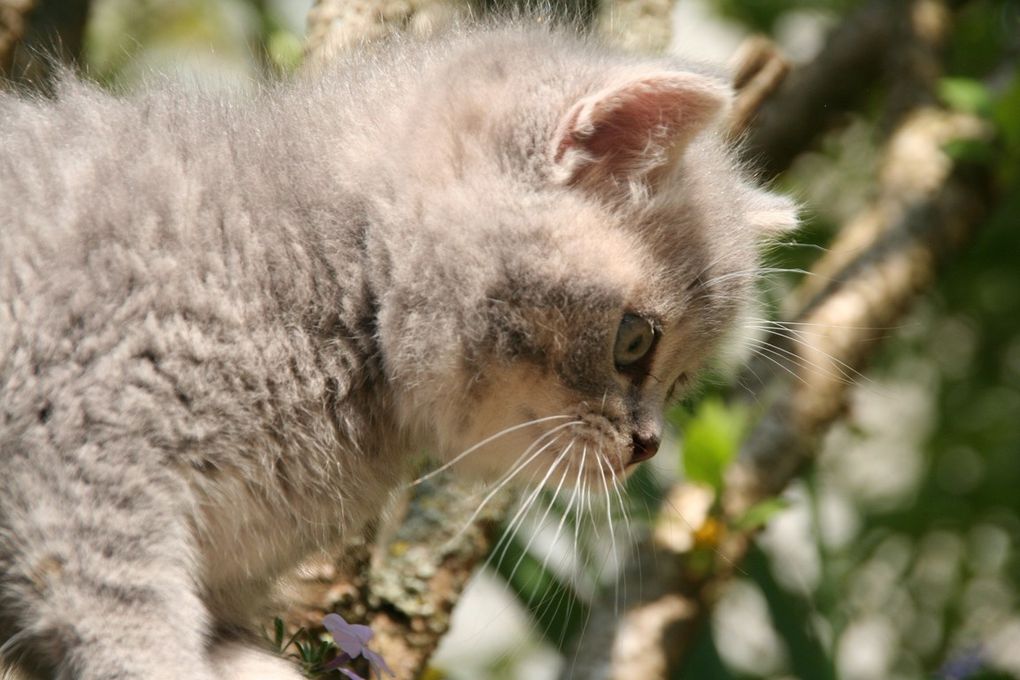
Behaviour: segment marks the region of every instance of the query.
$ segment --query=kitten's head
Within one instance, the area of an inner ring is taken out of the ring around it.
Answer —
[[[424,95],[408,145],[408,186],[401,248],[393,254],[392,284],[381,301],[380,332],[385,363],[396,390],[399,414],[405,425],[430,437],[438,455],[448,461],[470,451],[457,466],[499,477],[516,470],[519,479],[602,485],[655,453],[661,440],[665,405],[682,394],[751,298],[760,244],[770,235],[790,229],[797,223],[793,202],[752,187],[728,150],[719,123],[732,95],[722,81],[663,63],[601,57],[586,49],[565,54],[553,47],[514,52],[493,43],[458,63],[456,83]]]

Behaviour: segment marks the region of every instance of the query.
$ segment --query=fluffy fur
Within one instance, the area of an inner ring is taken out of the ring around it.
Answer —
[[[557,416],[499,435],[457,465],[501,475],[537,440],[550,444],[526,466],[555,480],[617,475],[660,435],[663,404],[702,364],[736,316],[757,268],[757,246],[768,232],[793,226],[792,206],[749,185],[714,125],[730,96],[721,81],[671,61],[634,59],[546,29],[504,28],[456,31],[438,40],[392,43],[347,57],[326,71],[244,95],[199,94],[164,84],[121,98],[80,82],[66,81],[52,100],[0,95],[0,635],[1,654],[34,676],[84,679],[298,677],[250,648],[209,643],[243,628],[272,581],[317,547],[336,546],[374,516],[382,498],[400,483],[412,454],[424,449],[448,462],[477,442],[528,420]],[[625,312],[654,322],[658,342],[638,373],[614,365],[614,340]]]

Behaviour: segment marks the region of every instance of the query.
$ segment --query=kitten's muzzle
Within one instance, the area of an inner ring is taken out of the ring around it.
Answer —
[[[658,450],[660,445],[660,441],[659,437],[654,435],[646,436],[635,433],[632,436],[632,455],[628,465],[634,465],[650,458],[654,456]]]

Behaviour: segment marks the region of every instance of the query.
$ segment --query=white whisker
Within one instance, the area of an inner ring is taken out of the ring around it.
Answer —
[[[559,440],[557,436],[530,455],[527,459],[517,464],[516,468],[507,475],[490,491],[457,533],[449,540],[455,543],[472,524],[485,507],[496,495],[502,489],[522,470],[543,452],[555,444]],[[557,427],[539,437],[521,456],[525,456],[532,447],[547,436],[570,425],[576,425],[580,423],[571,422]]]
[[[570,444],[555,460],[551,465],[543,478],[522,504],[520,508],[514,516],[500,540],[493,548],[486,562],[487,566],[499,548],[502,543],[503,545],[502,554],[498,560],[502,560],[507,550],[512,539],[512,534],[516,532],[515,526],[522,522],[524,514],[544,487],[560,462],[563,460],[573,444],[573,439]]]
[[[618,560],[619,556],[616,540],[614,524],[613,523],[609,504],[607,502],[606,507],[606,514],[610,532],[612,547],[612,552],[614,563]],[[598,462],[598,468],[606,498],[610,496],[605,474],[602,468],[602,459],[605,457],[596,452],[596,459]],[[614,579],[614,616],[619,616],[619,579]],[[605,458],[605,464],[611,467],[611,463]]]
[[[629,517],[629,513],[620,490],[621,483],[614,470],[611,466],[609,472],[612,477],[613,481],[612,487],[620,505],[620,510],[625,522],[625,526],[630,540],[630,545],[635,549],[637,545],[637,540]],[[632,550],[638,560],[638,568],[641,573],[640,554],[638,550]],[[624,579],[624,590],[623,597],[625,604],[627,601],[627,583]]]
[[[845,362],[835,357],[828,352],[818,348],[809,341],[802,338],[794,331],[789,329],[785,330],[761,328],[763,330],[767,330],[774,335],[791,341],[812,350],[820,353],[836,364],[837,371],[849,384],[859,379],[866,381],[871,381],[866,376]],[[803,366],[802,362],[806,362],[821,372],[825,375],[825,368],[810,360],[801,353],[783,348],[773,343],[769,343],[767,339],[754,341],[760,345],[767,344],[773,348],[789,356]]]
[[[564,415],[555,415],[531,420],[505,429],[490,436],[475,444],[449,461],[438,468],[420,477],[409,484],[409,486],[415,486],[435,476],[448,469],[471,453],[500,437],[515,431],[540,423],[558,419],[568,419],[572,416]]]
[[[542,516],[538,521],[535,530],[525,545],[521,554],[511,570],[507,580],[512,580],[514,575],[528,554],[535,540],[539,534],[539,530],[546,521],[558,497],[569,470],[565,467],[558,484]],[[574,442],[571,443],[562,455],[568,453]],[[530,598],[527,606],[530,607],[531,603]],[[543,561],[543,571],[546,565]]]
[[[807,381],[801,376],[799,375],[783,362],[764,352],[770,348],[767,346],[750,346],[752,353],[774,364],[781,369],[787,372],[794,378],[800,381],[802,384],[807,385]]]
[[[846,384],[855,384],[854,376],[848,374],[842,369],[835,367],[831,370],[820,364],[795,351],[770,342],[766,339],[754,340],[754,347],[768,350],[771,354],[792,365],[803,370],[813,372],[824,377],[837,377]],[[795,338],[791,340],[798,342]]]

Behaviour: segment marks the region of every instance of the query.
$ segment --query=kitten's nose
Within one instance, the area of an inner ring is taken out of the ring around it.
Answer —
[[[659,448],[660,441],[657,435],[646,436],[635,433],[632,435],[633,451],[629,465],[637,464],[654,456]]]

